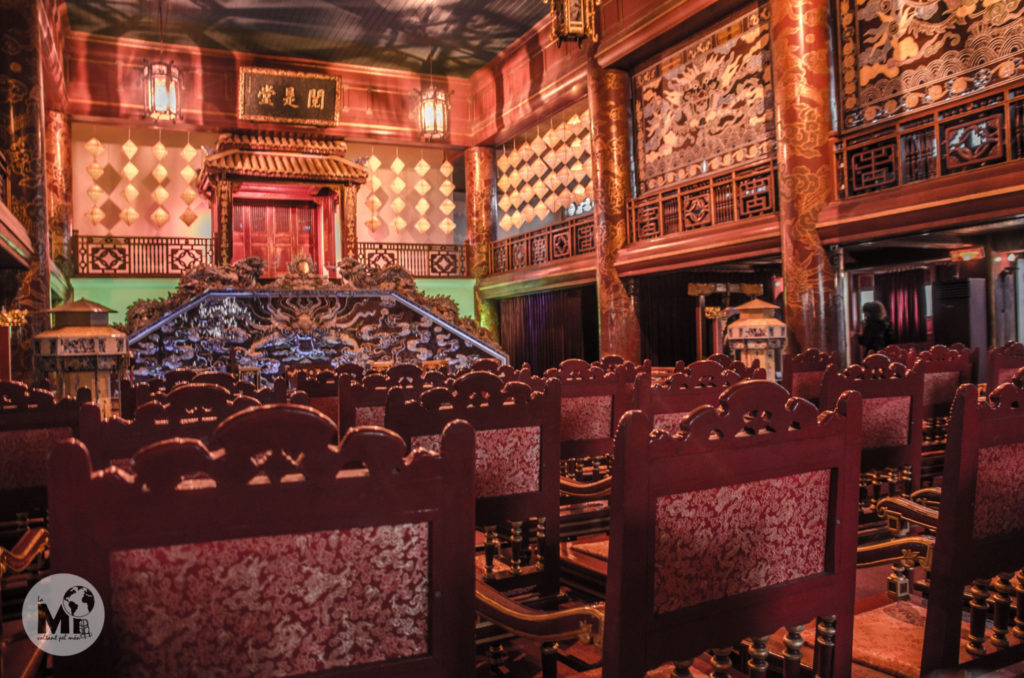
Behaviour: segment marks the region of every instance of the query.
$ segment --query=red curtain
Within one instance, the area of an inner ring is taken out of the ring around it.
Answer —
[[[874,275],[874,299],[884,304],[895,330],[898,343],[925,342],[927,338],[925,296],[926,271],[922,269],[909,270]]]
[[[536,375],[550,367],[555,367],[563,360],[570,358],[598,359],[596,292],[593,287],[562,290],[500,300],[500,343],[509,354],[511,364],[517,366],[527,361]]]

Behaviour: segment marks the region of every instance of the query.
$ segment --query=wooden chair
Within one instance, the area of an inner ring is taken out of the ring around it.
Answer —
[[[861,439],[862,507],[864,514],[873,520],[875,504],[879,498],[892,494],[905,494],[920,488],[922,457],[923,400],[923,374],[906,368],[902,363],[891,362],[884,354],[873,354],[865,359],[862,364],[854,364],[840,372],[835,364],[827,370],[823,380],[821,402],[823,407],[832,406],[844,391],[857,390],[863,397],[862,435]]]
[[[860,397],[852,392],[841,397],[834,412],[820,412],[805,400],[793,398],[779,385],[763,381],[741,382],[724,391],[719,407],[703,406],[686,416],[677,435],[653,429],[644,413],[631,410],[619,424],[614,461],[611,540],[604,556],[608,577],[604,624],[602,669],[580,675],[637,678],[667,662],[676,662],[676,676],[689,676],[690,659],[711,648],[713,665],[725,677],[736,644],[744,637],[754,637],[748,666],[751,677],[767,675],[769,635],[785,625],[784,676],[800,676],[803,623],[818,616],[814,675],[848,678],[850,671],[856,542],[856,506]]]
[[[138,407],[135,418],[129,421],[116,417],[104,419],[99,408],[91,404],[81,406],[78,427],[78,438],[83,441],[90,451],[93,468],[104,468],[116,460],[126,461],[145,446],[160,440],[175,437],[188,437],[207,442],[218,424],[234,413],[260,405],[260,401],[248,396],[235,396],[225,387],[210,383],[189,383],[176,386],[162,400],[152,400]]]
[[[367,372],[360,380],[345,374],[339,374],[338,387],[339,419],[339,429],[342,433],[352,427],[366,425],[385,426],[385,411],[389,389],[399,388],[409,397],[417,397],[429,380],[436,381],[437,372],[424,373],[418,366],[410,364],[399,364],[391,367],[385,372]]]
[[[169,391],[178,385],[190,382],[198,374],[195,370],[187,368],[171,369],[165,372],[162,381],[163,387]]]
[[[188,383],[203,383],[219,385],[229,390],[235,390],[238,382],[237,378],[233,375],[226,372],[206,371],[198,373],[190,379]]]
[[[563,506],[561,519],[564,527],[563,536],[576,538],[577,542],[561,545],[562,580],[570,586],[589,595],[604,596],[605,573],[602,563],[593,561],[592,553],[606,551],[610,513],[607,502],[597,503],[592,500],[608,497],[611,491],[610,473],[605,477],[593,482],[577,482],[571,479],[562,479],[563,503],[570,504],[586,500],[590,504],[578,506]],[[715,405],[726,388],[741,381],[740,375],[715,361],[706,360],[694,362],[673,373],[666,382],[653,385],[649,374],[642,374],[636,379],[634,393],[634,408],[643,412],[656,428],[672,433],[679,430],[679,424],[689,412],[702,405]],[[584,551],[583,544],[592,544]]]
[[[10,590],[12,586],[17,589],[17,594],[23,600],[29,581],[25,575],[40,566],[45,557],[48,546],[48,530],[41,528],[32,528],[25,531],[15,545],[9,549],[0,546],[0,603],[14,602],[19,614],[16,619],[3,623],[0,639],[0,676],[7,678],[28,678],[40,674],[45,665],[45,655],[42,650],[28,639],[24,629],[17,600],[9,601]]]
[[[29,387],[22,382],[0,381],[0,524],[15,520],[19,532],[29,525],[43,526],[45,520],[46,506],[46,478],[47,458],[52,448],[60,441],[78,433],[79,407],[91,399],[88,389],[81,389],[75,399],[67,398],[58,400],[53,392]]]
[[[654,384],[649,376],[643,375],[636,380],[634,396],[635,409],[643,411],[651,421],[653,427],[670,432],[675,432],[686,414],[697,407],[706,404],[717,404],[720,396],[726,388],[742,380],[739,374],[715,361],[701,360],[690,364],[673,373],[664,383]]]
[[[824,374],[830,365],[839,365],[839,357],[836,351],[825,353],[816,348],[808,348],[795,355],[783,354],[782,384],[793,396],[802,397],[817,405],[819,401]]]
[[[760,366],[759,360],[755,359],[750,367],[742,362],[722,353],[715,353],[705,359],[719,363],[723,367],[738,373],[742,379],[766,379],[766,370]],[[683,370],[686,365],[685,361],[677,361],[675,367],[677,372]]]
[[[364,370],[362,366],[354,363],[344,362],[338,365],[336,371],[339,375],[344,374],[352,375],[355,379],[361,379],[364,375]]]
[[[626,370],[627,378],[632,379],[642,373],[650,374],[653,368],[650,359],[645,359],[639,365],[618,355],[607,355],[598,360],[591,363],[592,366],[597,367],[606,372],[614,372],[623,366]]]
[[[478,563],[478,576],[498,588],[535,584],[540,595],[550,596],[558,591],[559,491],[559,383],[549,380],[544,391],[535,391],[520,382],[503,382],[499,376],[485,372],[472,372],[455,379],[450,387],[429,389],[413,399],[399,389],[392,389],[387,402],[386,426],[400,434],[412,446],[433,449],[445,424],[454,420],[467,420],[476,430],[475,469],[476,523],[483,532],[484,552]],[[501,548],[501,540],[508,544],[508,549]]]
[[[248,396],[257,400],[262,404],[294,402],[293,392],[288,386],[288,381],[283,377],[276,378],[270,387],[256,387],[253,383],[237,378],[233,375],[225,372],[202,372],[193,374],[193,378],[183,381],[175,378],[172,386],[168,387],[163,380],[152,380],[135,384],[127,380],[121,380],[119,416],[124,419],[133,419],[139,406],[152,401],[166,403],[168,394],[177,387],[186,384],[212,384],[226,388],[231,394]]]
[[[295,388],[305,392],[309,397],[309,405],[331,418],[335,425],[340,427],[339,374],[331,370],[307,370],[301,369],[293,373],[290,378],[294,380]]]
[[[474,361],[469,368],[455,375],[456,377],[461,376],[469,372],[488,372],[499,375],[506,381],[521,381],[528,384],[534,376],[532,373],[529,363],[524,362],[518,370],[511,365],[503,363],[494,358],[482,358]]]
[[[917,354],[912,370],[923,373],[923,414],[924,418],[923,439],[924,444],[941,449],[945,444],[946,434],[951,407],[958,385],[971,382],[972,365],[971,353],[968,349],[954,350],[943,345],[936,345]]]
[[[576,477],[584,467],[608,468],[612,449],[615,425],[631,405],[636,371],[636,366],[623,364],[608,372],[579,359],[570,359],[562,362],[559,367],[547,370],[544,375],[545,379],[555,378],[559,380],[561,389],[561,457],[563,461],[562,475],[571,478]]]
[[[221,423],[209,448],[194,440],[178,438],[154,443],[133,456],[131,472],[94,472],[88,451],[80,441],[68,441],[55,450],[50,472],[52,561],[54,568],[82,576],[96,587],[106,609],[105,626],[96,643],[82,654],[54,660],[56,676],[167,675],[279,675],[433,677],[469,676],[473,669],[473,531],[471,513],[473,431],[464,423],[449,424],[442,436],[440,453],[411,451],[393,431],[357,428],[335,446],[336,428],[328,418],[310,407],[270,404],[239,413]]]
[[[903,500],[913,521],[936,527],[927,609],[912,601],[903,601],[856,616],[854,661],[890,675],[928,675],[939,669],[987,670],[1024,661],[1024,605],[1024,491],[1024,369],[1007,382],[1000,386],[986,399],[978,399],[978,387],[972,384],[961,385],[954,400],[946,454],[946,471],[938,511]],[[964,586],[969,586],[969,621],[964,620]]]
[[[987,370],[987,388],[990,393],[1000,384],[1010,381],[1017,370],[1024,366],[1024,345],[1013,340],[1001,346],[992,348],[988,351]]]
[[[877,352],[887,357],[892,362],[903,364],[908,367],[912,366],[915,361],[917,356],[917,352],[915,348],[893,344],[890,344]]]

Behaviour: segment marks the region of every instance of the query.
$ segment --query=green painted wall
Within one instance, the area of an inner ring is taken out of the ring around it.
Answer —
[[[474,310],[474,291],[475,279],[469,278],[416,278],[417,288],[425,295],[445,295],[450,297],[457,303],[461,317],[472,317]]]
[[[91,278],[73,278],[72,283],[76,299],[85,298],[112,308],[117,312],[111,315],[111,323],[125,323],[125,314],[128,307],[138,299],[162,299],[175,290],[178,282],[177,278]],[[465,278],[448,279],[440,278],[421,278],[416,280],[417,288],[423,293],[429,295],[447,295],[456,302],[461,315],[471,317],[473,312],[474,300],[473,294],[474,280]]]
[[[89,278],[73,278],[72,283],[75,299],[85,298],[104,305],[116,311],[110,318],[111,323],[125,323],[125,314],[128,307],[138,299],[162,299],[177,288],[178,278]]]

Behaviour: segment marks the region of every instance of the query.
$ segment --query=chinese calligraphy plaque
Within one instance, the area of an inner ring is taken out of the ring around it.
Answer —
[[[239,74],[238,115],[240,120],[289,123],[324,126],[338,125],[339,119],[340,77],[271,69],[242,67]]]

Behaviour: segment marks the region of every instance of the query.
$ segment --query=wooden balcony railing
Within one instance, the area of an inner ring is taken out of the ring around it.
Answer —
[[[630,243],[659,237],[674,233],[688,231],[724,223],[740,221],[775,212],[777,208],[777,174],[774,162],[769,161],[752,166],[711,175],[631,199],[628,212],[628,238]]]
[[[846,133],[836,146],[839,198],[853,197],[1024,157],[1024,86],[1019,84],[973,96],[881,127],[877,125],[861,133]]]
[[[467,276],[467,258],[465,245],[420,244],[410,243],[371,243],[359,242],[357,251],[359,260],[366,265],[379,268],[397,264],[415,277],[436,278],[454,278]]]
[[[493,275],[543,264],[595,251],[594,214],[590,212],[549,226],[492,242],[489,249],[489,273]]]
[[[213,263],[213,240],[208,238],[119,237],[113,236],[89,236],[75,234],[72,242],[77,277],[176,277],[199,265]]]

